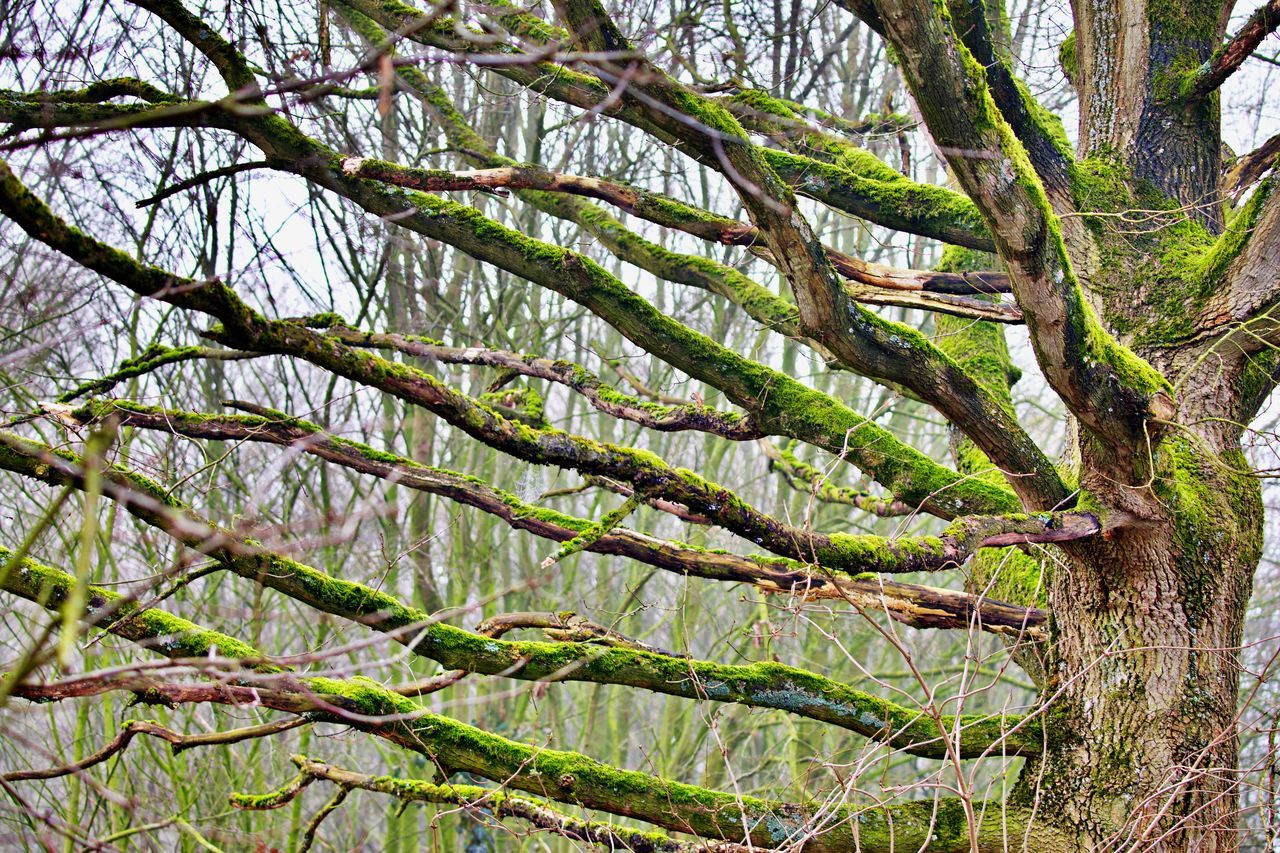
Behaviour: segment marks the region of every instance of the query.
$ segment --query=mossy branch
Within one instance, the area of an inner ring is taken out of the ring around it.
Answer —
[[[921,628],[970,629],[974,624],[990,632],[1041,637],[1046,619],[1044,611],[1010,608],[990,598],[976,598],[957,592],[847,574],[827,567],[770,557],[754,557],[701,549],[616,527],[586,546],[588,551],[634,559],[681,575],[752,584],[766,591],[817,599],[838,599],[872,612],[885,612],[899,622]],[[119,400],[95,403],[65,413],[74,418],[114,417],[125,425],[209,439],[264,442],[296,448],[336,464],[419,491],[439,495],[496,516],[514,528],[556,541],[567,542],[591,529],[593,522],[531,504],[476,478],[424,465],[352,440],[331,436],[314,424],[253,405],[254,416],[232,416],[161,409]]]
[[[89,625],[131,640],[168,657],[201,658],[213,655],[261,662],[266,657],[255,649],[228,635],[209,630],[161,610],[140,605],[136,600],[100,586],[89,585],[86,590],[86,606],[78,618]],[[76,587],[76,576],[23,557],[0,580],[0,589],[36,602],[53,611],[61,609]],[[0,564],[8,565],[15,555],[8,548],[0,547]],[[253,668],[260,672],[279,672],[279,667],[265,663],[255,663]]]
[[[372,158],[346,158],[342,165],[347,174],[426,192],[508,189],[570,194],[604,201],[638,218],[718,244],[749,247],[776,266],[778,262],[764,245],[757,227],[706,211],[661,194],[606,180],[554,172],[532,163],[465,171],[414,168]],[[876,289],[856,291],[868,304],[904,305],[891,291],[930,293],[936,297],[931,304],[939,311],[959,316],[1002,317],[1008,322],[1017,322],[1017,314],[1002,313],[991,302],[983,306],[947,297],[1011,292],[1007,276],[997,270],[954,273],[899,269],[871,263],[824,245],[825,253],[838,272],[850,281]],[[908,307],[922,307],[921,302],[910,302]]]
[[[872,173],[859,170],[866,162],[834,166],[788,152],[762,149],[762,155],[779,176],[799,192],[841,210],[885,226],[987,251],[994,245],[972,203],[958,192],[914,182],[889,168],[868,152],[866,156],[879,165]],[[546,63],[536,65],[516,64],[494,67],[494,72],[543,94],[581,108],[618,115],[674,144],[680,142],[643,116],[623,114],[626,108],[610,97],[610,88],[595,78],[558,65]],[[451,27],[412,28],[424,17],[421,11],[396,0],[351,0],[342,4],[359,12],[389,31],[413,30],[407,38],[427,46],[464,53],[492,50],[492,45],[459,37]],[[564,33],[522,10],[507,6],[501,20],[508,28],[533,42],[564,41]]]
[[[223,746],[255,739],[273,736],[310,723],[306,717],[290,717],[263,724],[221,731],[207,732],[191,735],[180,733],[149,720],[132,720],[125,723],[111,740],[89,756],[70,763],[50,768],[10,772],[0,776],[5,781],[45,780],[80,773],[124,751],[138,734],[143,734],[168,742],[174,754],[196,747],[211,746]]]
[[[1070,198],[1069,166],[1074,161],[1074,153],[1060,119],[1042,106],[1014,71],[1014,58],[1008,47],[1010,37],[1005,9],[974,0],[948,0],[954,31],[984,70],[988,88],[999,111],[1025,150],[1030,162],[1049,193],[1065,201]]]
[[[1008,411],[913,328],[886,321],[858,305],[836,276],[829,257],[804,218],[797,213],[795,196],[769,164],[761,148],[750,143],[736,120],[712,99],[695,92],[643,60],[630,59],[631,68],[639,61],[644,73],[627,85],[621,99],[643,118],[683,143],[683,149],[705,166],[723,174],[735,190],[769,252],[789,282],[798,304],[801,329],[820,341],[852,369],[872,379],[905,386],[967,432],[1010,477],[1011,485],[1027,505],[1041,510],[1056,506],[1068,496],[1053,466]],[[590,0],[558,0],[556,7],[582,45],[596,51],[606,50],[603,44],[627,44],[600,6]],[[622,71],[605,61],[588,66],[607,83]]]
[[[850,352],[849,348],[835,348],[828,342],[819,342],[819,351],[828,352],[836,359],[890,384],[901,383],[911,387],[933,389],[924,395],[935,404],[942,388],[943,408],[985,438],[984,446],[991,447],[1009,471],[1037,470],[1038,474],[1015,477],[1014,482],[1019,491],[1034,497],[1033,505],[1055,505],[1064,493],[1052,468],[1001,407],[983,397],[982,392],[960,371],[946,364],[946,360],[912,359],[901,352],[902,345],[929,350],[928,342],[913,329],[896,324],[887,324],[851,303],[857,318],[864,322],[857,331],[878,344],[867,347],[871,351]],[[795,324],[792,307],[735,273],[725,276],[720,269],[704,270],[704,266],[720,266],[711,262],[695,264],[674,257],[665,261],[601,211],[580,206],[566,217],[599,225],[593,230],[604,240],[625,241],[627,250],[659,260],[658,272],[674,280],[686,279],[725,293],[774,327],[789,334],[804,333],[804,329]],[[452,142],[465,151],[477,139],[438,88],[424,88],[424,96],[436,107]],[[698,372],[706,367],[703,360],[673,360],[673,356],[662,355],[676,366],[723,389],[739,404],[751,410],[748,400],[760,401],[760,391],[738,396],[736,390]],[[916,504],[898,485],[889,483],[867,466],[871,460],[860,459],[860,442],[848,443],[853,434],[846,433],[846,441],[841,442],[841,455],[868,471],[905,502]],[[367,18],[347,13],[368,40],[377,40],[380,31]],[[593,305],[588,305],[630,337],[620,319],[632,320],[632,311],[605,313]],[[582,302],[582,298],[566,290],[558,279],[534,277],[536,281]],[[769,396],[773,397],[791,381],[774,373]],[[831,445],[806,431],[804,435],[793,435],[832,451]],[[845,329],[845,319],[836,324],[823,326],[849,343],[849,338],[837,330]],[[655,325],[650,323],[643,346],[653,352]],[[564,202],[548,201],[544,193],[538,193],[539,206],[555,206]],[[892,375],[879,360],[890,357],[898,372]],[[416,227],[415,218],[396,220],[427,234],[429,229]],[[470,241],[449,241],[474,255]],[[488,159],[484,165],[512,165],[510,160]],[[604,291],[595,287],[590,293],[597,305]],[[730,374],[722,358],[722,368],[717,371],[722,380]],[[424,87],[429,83],[411,80],[411,86]],[[429,230],[435,238],[441,238],[438,227]],[[527,270],[519,273],[530,279],[531,273]],[[512,240],[525,240],[511,233]],[[827,262],[820,260],[817,270]]]
[[[1212,57],[1206,62],[1185,74],[1175,90],[1175,99],[1184,102],[1204,99],[1220,87],[1248,58],[1270,34],[1280,27],[1280,0],[1268,0],[1251,14],[1235,35],[1215,51]]]
[[[994,747],[1009,754],[1034,754],[1041,748],[1035,724],[1011,730],[1019,718],[976,716],[933,718],[798,668],[770,663],[731,665],[681,659],[628,648],[603,648],[590,644],[503,641],[449,626],[385,593],[355,582],[337,578],[272,551],[196,516],[158,485],[118,465],[102,471],[103,494],[188,547],[222,562],[234,574],[282,593],[313,608],[369,626],[450,669],[536,681],[563,680],[625,685],[677,696],[782,710],[836,725],[923,756],[945,756],[947,739],[957,738],[960,754],[971,757],[985,754]],[[43,445],[6,438],[0,445],[0,467],[46,482],[83,484],[83,470],[74,454],[52,451]],[[53,568],[32,565],[11,591],[42,603],[45,587],[72,589],[76,579]],[[127,620],[120,624],[137,625],[137,640],[155,624],[176,630],[159,610],[145,610],[143,621]]]
[[[1088,513],[992,516],[966,516],[957,519],[939,536],[893,538],[838,532],[828,534],[792,526],[768,515],[734,495],[731,491],[689,470],[673,468],[651,453],[503,420],[484,407],[467,402],[464,396],[446,389],[439,394],[449,405],[427,406],[491,445],[533,462],[559,465],[632,483],[636,496],[659,497],[678,502],[722,527],[781,556],[846,572],[874,572],[896,574],[959,568],[977,549],[993,544],[1070,541],[1093,536],[1101,530],[1096,518]],[[175,429],[162,421],[169,414],[119,411],[133,423],[147,423],[154,428]],[[92,406],[83,411],[89,421],[110,413],[110,407],[94,412]],[[179,412],[178,418],[199,421]],[[407,366],[389,362],[395,369]],[[8,440],[11,451],[18,445]]]
[[[748,849],[742,845],[711,840],[682,842],[660,833],[647,832],[623,826],[578,818],[553,808],[545,802],[491,788],[461,784],[436,784],[422,780],[359,773],[301,755],[292,755],[291,760],[299,769],[299,774],[279,789],[260,795],[231,794],[231,805],[243,809],[264,809],[277,808],[293,800],[310,783],[322,780],[347,789],[359,789],[391,796],[405,803],[433,803],[459,807],[482,819],[517,819],[558,836],[603,847],[609,850],[625,850],[640,853],[743,853]]]
[[[347,326],[335,317],[307,318],[307,325],[316,326],[321,318],[327,333],[354,346],[391,350],[444,363],[482,365],[561,384],[580,394],[598,411],[659,431],[697,430],[735,441],[749,440],[761,437],[761,430],[741,414],[721,412],[703,405],[691,404],[674,406],[649,403],[618,391],[581,366],[569,362],[481,347],[454,348],[413,336],[391,333],[364,332]]]
[[[245,687],[232,684],[182,684],[125,674],[18,687],[18,695],[34,701],[58,701],[128,689],[153,702],[251,704],[342,723],[428,757],[447,773],[466,772],[545,798],[637,819],[671,830],[716,840],[741,837],[755,847],[770,849],[801,841],[806,853],[833,853],[857,849],[869,853],[916,848],[959,853],[972,849],[964,806],[957,800],[909,802],[890,806],[862,806],[778,802],[718,791],[603,764],[580,754],[533,746],[494,735],[430,711],[369,681],[306,678],[284,687]],[[975,802],[973,811],[982,821],[972,830],[984,846],[999,846],[1015,838],[1044,837],[1047,827],[1030,828],[1031,815],[1019,807]],[[292,795],[292,785],[259,799],[244,796],[239,803],[269,806]],[[307,784],[302,773],[294,785]]]
[[[1114,477],[1130,483],[1144,478],[1138,457],[1149,436],[1159,432],[1158,421],[1172,417],[1175,411],[1170,384],[1160,373],[1119,342],[1101,325],[1076,278],[1060,221],[1026,152],[993,99],[984,68],[957,36],[946,6],[929,0],[887,0],[876,5],[887,34],[903,63],[899,64],[928,125],[962,186],[980,207],[995,236],[996,247],[1011,276],[1038,361],[1049,383],[1076,417],[1096,437]],[[977,442],[997,466],[1005,467],[985,443]]]
[[[261,354],[234,350],[216,349],[199,346],[169,347],[162,345],[153,345],[137,356],[126,360],[114,371],[98,379],[92,380],[64,393],[57,398],[59,403],[66,403],[85,396],[107,393],[124,380],[148,374],[165,365],[193,360],[235,361],[260,357]]]
[[[830,478],[811,465],[800,460],[791,448],[780,447],[767,440],[761,440],[759,444],[769,461],[770,470],[779,473],[788,484],[822,502],[852,506],[869,513],[883,517],[906,515],[913,511],[909,506],[893,500],[831,483]]]

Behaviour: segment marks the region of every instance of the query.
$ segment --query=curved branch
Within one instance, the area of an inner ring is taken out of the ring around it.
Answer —
[[[100,378],[82,384],[58,397],[58,402],[65,403],[87,395],[107,393],[125,379],[145,375],[165,365],[199,359],[222,361],[242,360],[261,357],[263,354],[234,350],[215,349],[199,346],[189,346],[173,348],[155,344],[136,357],[123,361],[115,371]]]
[[[1240,157],[1232,163],[1223,178],[1223,193],[1233,199],[1239,199],[1245,191],[1259,180],[1280,161],[1280,133],[1269,138],[1256,149]]]
[[[822,472],[801,460],[789,449],[780,448],[765,439],[758,442],[769,461],[770,470],[779,473],[790,486],[823,502],[848,505],[878,516],[887,517],[910,514],[913,510],[904,504],[856,490],[831,484]]]
[[[132,720],[127,722],[107,744],[89,756],[71,763],[45,769],[9,772],[0,776],[5,781],[45,780],[83,772],[125,750],[137,735],[144,734],[168,742],[174,754],[200,746],[226,745],[278,734],[311,723],[304,717],[292,717],[255,726],[189,735],[180,733],[148,720]]]

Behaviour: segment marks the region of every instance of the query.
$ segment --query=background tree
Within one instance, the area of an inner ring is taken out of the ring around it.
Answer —
[[[4,827],[21,846],[499,848],[553,844],[643,850],[1228,850],[1275,842],[1271,592],[1263,551],[1270,429],[1255,423],[1279,376],[1280,206],[1273,191],[1276,136],[1236,158],[1222,141],[1264,138],[1271,120],[1261,61],[1226,123],[1220,93],[1280,24],[1280,5],[1079,2],[1067,10],[918,0],[605,6],[572,0],[541,7],[332,0],[294,6],[138,1],[5,6],[3,211],[8,428],[0,438],[8,526],[0,576],[13,608],[6,619]]]

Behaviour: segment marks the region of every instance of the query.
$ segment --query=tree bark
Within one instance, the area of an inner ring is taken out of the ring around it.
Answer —
[[[1153,453],[1154,470],[1144,494],[1152,517],[1097,541],[1067,548],[1066,563],[1050,573],[1048,590],[1053,622],[1045,695],[1053,699],[1044,729],[1049,733],[1043,762],[1028,763],[1020,782],[1020,795],[1051,823],[1078,836],[1082,849],[1182,851],[1228,851],[1238,849],[1238,742],[1236,726],[1243,626],[1254,574],[1261,556],[1263,509],[1259,482],[1251,473],[1235,438],[1228,447],[1190,433],[1166,439]],[[1090,480],[1086,448],[1083,485],[1105,496],[1108,487]],[[1185,411],[1179,420],[1194,422]]]

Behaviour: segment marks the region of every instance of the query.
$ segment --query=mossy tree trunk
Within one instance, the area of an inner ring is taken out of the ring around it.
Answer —
[[[1101,541],[1069,547],[1066,564],[1052,573],[1048,586],[1055,624],[1046,690],[1060,697],[1038,796],[1049,813],[1100,846],[1129,845],[1158,850],[1233,850],[1238,845],[1236,724],[1243,623],[1262,548],[1262,494],[1239,445],[1256,387],[1259,356],[1220,355],[1203,345],[1210,288],[1240,286],[1240,278],[1213,268],[1211,258],[1186,261],[1223,231],[1218,98],[1181,98],[1186,79],[1207,63],[1223,40],[1226,18],[1219,3],[1089,2],[1077,4],[1076,58],[1081,99],[1080,152],[1114,164],[1107,203],[1094,178],[1076,184],[1080,210],[1105,213],[1151,201],[1169,211],[1174,234],[1122,235],[1098,217],[1085,232],[1095,253],[1079,265],[1086,291],[1106,323],[1178,389],[1178,407],[1169,424],[1150,423],[1148,440],[1120,466],[1086,429],[1079,432],[1081,487],[1105,511],[1131,512],[1140,520]]]
[[[1230,6],[1152,0],[1086,0],[1073,4],[1077,26],[1063,57],[1081,102],[1078,150],[1044,144],[1058,135],[1052,122],[999,82],[1010,62],[986,62],[986,70],[940,61],[923,3],[877,3],[878,23],[904,54],[903,68],[933,132],[957,152],[951,164],[996,231],[997,247],[1017,278],[1045,277],[1045,296],[1076,275],[1080,301],[1031,334],[1051,384],[1073,350],[1105,365],[1089,339],[1104,329],[1168,380],[1167,400],[1156,390],[1142,414],[1103,398],[1130,377],[1082,376],[1071,418],[1077,506],[1095,508],[1103,520],[1104,536],[1063,546],[1042,577],[1026,555],[978,555],[970,588],[992,584],[1011,600],[1045,600],[1053,615],[1048,653],[1032,670],[1050,702],[1045,755],[1025,766],[1016,798],[1089,849],[1235,850],[1239,843],[1237,720],[1243,626],[1262,547],[1262,490],[1241,449],[1241,436],[1272,379],[1271,324],[1257,309],[1277,296],[1276,212],[1267,183],[1238,211],[1223,204],[1219,98],[1199,82],[1231,48],[1222,46]],[[939,319],[940,345],[1001,394],[1008,388],[1004,344],[957,317]],[[968,98],[978,114],[996,106],[1008,123],[1005,129],[956,111],[944,94],[948,72],[960,86],[949,93],[964,100],[976,75],[986,77],[994,103]],[[981,60],[982,20],[962,2],[948,4],[961,41]],[[991,465],[959,430],[958,467],[979,474]],[[1012,155],[1012,174],[992,174],[981,160],[983,149]],[[1005,205],[1020,194],[1029,208],[1069,215],[1049,224]],[[1157,212],[1148,226],[1118,225],[1117,216],[1138,209]],[[1016,136],[1038,181],[1027,181],[1004,129]],[[986,264],[954,256],[947,269],[980,268]],[[986,31],[996,35],[1002,26],[987,10]]]
[[[1030,762],[1022,777],[1023,795],[1042,809],[1047,821],[1071,830],[1100,849],[1231,851],[1238,845],[1238,748],[1236,726],[1241,640],[1245,613],[1262,543],[1260,491],[1237,449],[1220,452],[1182,441],[1165,443],[1157,452],[1156,517],[1150,525],[1117,531],[1110,540],[1077,550],[1050,574],[1047,593],[1055,616],[1045,691],[1055,697],[1044,762]]]

